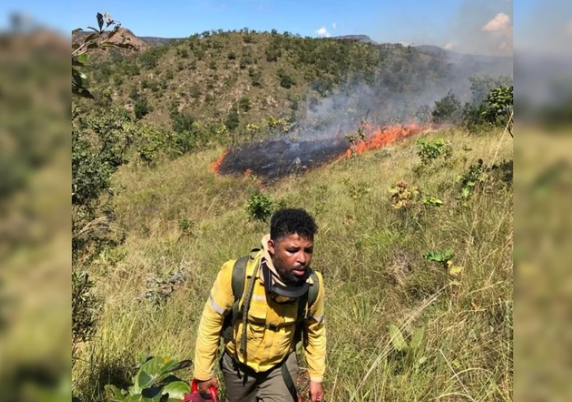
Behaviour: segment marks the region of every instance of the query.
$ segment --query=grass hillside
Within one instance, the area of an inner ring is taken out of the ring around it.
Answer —
[[[280,206],[303,207],[315,215],[320,229],[316,241],[314,268],[322,272],[327,285],[328,364],[325,385],[328,401],[512,400],[512,140],[503,128],[511,128],[513,89],[508,76],[471,76],[458,65],[449,64],[445,53],[389,44],[374,44],[345,39],[312,39],[286,33],[237,31],[208,31],[161,45],[146,45],[136,52],[107,51],[73,56],[74,65],[84,73],[96,100],[75,98],[72,107],[72,322],[73,395],[85,402],[122,400],[103,393],[106,383],[127,388],[136,364],[148,354],[179,359],[192,358],[198,322],[211,285],[222,264],[255,248],[268,229],[268,215]],[[296,166],[298,173],[271,182],[255,175],[274,165],[272,159],[256,158],[261,166],[234,177],[214,173],[222,155],[236,156],[236,143],[256,143],[249,150],[266,146],[270,137],[285,163]],[[334,149],[345,157],[319,156],[335,135]],[[307,392],[307,378],[303,366],[298,380],[301,393]],[[306,167],[326,160],[331,162],[312,169]],[[76,72],[74,83],[83,85],[83,78]],[[424,127],[433,127],[419,134],[405,136]],[[387,130],[378,138],[376,128]],[[189,369],[181,377],[190,381]]]
[[[304,207],[315,215],[320,230],[315,241],[314,268],[322,272],[326,282],[326,310],[328,349],[325,390],[328,401],[512,401],[512,164],[512,138],[499,129],[480,136],[452,129],[426,133],[379,150],[341,160],[299,176],[292,176],[267,187],[261,187],[253,177],[233,178],[213,175],[209,167],[223,152],[222,146],[205,149],[150,168],[143,165],[122,165],[112,178],[115,195],[110,203],[119,227],[124,231],[121,245],[103,248],[89,265],[95,293],[103,302],[93,340],[83,345],[73,371],[75,395],[83,401],[103,401],[103,385],[110,382],[123,387],[133,373],[130,369],[145,352],[179,359],[192,358],[199,316],[217,272],[224,261],[247,253],[266,234],[267,224],[250,218],[244,205],[258,191],[277,206]],[[437,145],[440,138],[446,141],[433,154],[416,142],[420,137]],[[241,95],[229,94],[229,104]],[[300,388],[306,387],[302,370]],[[190,371],[182,376],[190,380]]]

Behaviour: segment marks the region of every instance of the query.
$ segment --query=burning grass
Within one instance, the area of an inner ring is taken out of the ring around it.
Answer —
[[[265,182],[273,181],[291,174],[302,173],[310,169],[341,159],[350,157],[355,154],[359,155],[370,150],[377,150],[402,139],[422,132],[428,128],[416,124],[394,125],[383,127],[378,127],[365,123],[360,128],[357,134],[329,139],[294,141],[287,139],[270,140],[248,144],[232,149],[227,149],[210,167],[215,174],[230,175],[253,175]]]

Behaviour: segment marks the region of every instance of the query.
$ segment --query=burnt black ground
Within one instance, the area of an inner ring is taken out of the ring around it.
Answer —
[[[350,147],[346,138],[341,139],[329,139],[309,141],[292,141],[285,139],[266,141],[248,144],[229,150],[221,164],[219,170],[219,174],[231,175],[235,174],[242,175],[249,169],[258,178],[264,181],[274,181],[290,174],[301,173],[331,161],[345,152]]]

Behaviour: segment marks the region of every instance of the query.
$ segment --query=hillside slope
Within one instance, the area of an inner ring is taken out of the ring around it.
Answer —
[[[228,142],[249,141],[267,136],[278,119],[289,123],[286,132],[296,126],[301,130],[337,124],[341,121],[355,123],[364,118],[381,124],[393,121],[413,121],[421,108],[430,106],[453,89],[463,102],[470,99],[470,86],[466,65],[456,69],[442,53],[394,44],[379,45],[333,38],[304,38],[286,33],[244,31],[213,31],[149,48],[137,54],[127,55],[112,50],[109,60],[94,63],[89,74],[98,100],[95,105],[84,103],[84,109],[106,108],[113,104],[119,104],[156,128],[179,131],[201,131],[200,135]],[[485,72],[492,75],[505,73],[506,67],[493,63],[486,68],[471,64],[470,74]]]
[[[328,401],[408,400],[447,400],[446,395],[463,395],[477,401],[512,400],[512,187],[510,165],[501,162],[512,159],[511,137],[501,131],[478,136],[452,130],[424,134],[382,149],[332,163],[303,175],[289,177],[269,187],[261,187],[254,177],[237,178],[214,175],[209,166],[224,152],[222,147],[186,155],[152,169],[139,166],[123,166],[115,177],[114,187],[117,191],[113,207],[126,237],[121,247],[105,249],[94,261],[90,272],[96,283],[96,290],[104,302],[90,360],[94,366],[79,361],[74,368],[74,381],[83,402],[95,401],[102,392],[97,381],[108,367],[128,375],[128,369],[144,351],[179,359],[191,358],[200,313],[221,263],[249,252],[267,231],[267,224],[251,219],[245,209],[246,201],[259,192],[272,201],[274,206],[304,207],[315,215],[319,226],[313,267],[323,273],[327,285],[328,364],[325,385]],[[451,144],[451,152],[422,164],[416,139],[444,139]],[[414,333],[423,328],[420,347],[398,351],[400,343],[390,338],[390,324],[398,327],[408,343]],[[308,384],[302,369],[298,383],[302,392]],[[463,189],[472,179],[475,184],[465,195]],[[486,170],[494,163],[498,168]]]

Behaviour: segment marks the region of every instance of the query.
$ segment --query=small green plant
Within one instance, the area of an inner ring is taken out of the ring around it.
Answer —
[[[513,160],[503,161],[499,164],[495,164],[491,166],[485,165],[482,159],[478,159],[477,163],[471,164],[467,172],[460,176],[459,180],[461,188],[461,194],[464,199],[469,198],[476,189],[487,185],[489,189],[494,185],[499,183],[503,183],[508,186],[512,184],[513,174]]]
[[[452,263],[452,258],[454,254],[453,250],[448,249],[443,251],[430,251],[425,254],[424,257],[427,261],[432,261],[441,263],[447,269]]]
[[[443,204],[442,200],[432,196],[427,196],[429,197],[424,197],[422,203],[425,205],[436,206],[440,206]]]
[[[398,327],[394,325],[390,325],[389,328],[390,338],[393,348],[403,360],[407,368],[410,367],[417,369],[428,360],[424,355],[425,349],[425,327],[421,327],[416,330],[411,339],[408,343],[403,334]]]
[[[76,362],[76,353],[78,344],[91,340],[96,331],[96,311],[99,305],[100,301],[92,294],[91,290],[95,284],[89,277],[87,272],[74,269],[72,271],[72,364]]]
[[[194,226],[194,222],[186,218],[180,218],[178,224],[179,224],[179,228],[182,236],[188,235],[192,233],[192,230]]]
[[[463,267],[453,265],[453,259],[454,253],[450,248],[440,252],[438,251],[430,251],[423,256],[428,261],[432,261],[440,263],[451,276],[455,277],[459,275],[463,271]]]
[[[240,110],[244,112],[248,112],[251,108],[251,104],[250,99],[246,97],[242,97],[239,101],[239,106]]]
[[[460,180],[461,184],[461,194],[463,198],[468,198],[471,194],[476,186],[480,183],[484,182],[488,176],[486,172],[486,167],[483,163],[483,159],[479,159],[477,163],[471,165],[466,173],[462,175]]]
[[[358,132],[350,134],[345,137],[348,141],[350,145],[350,149],[354,149],[359,143],[365,141],[366,137],[365,132],[362,126],[360,126],[357,131]]]
[[[343,184],[347,186],[350,197],[354,199],[358,199],[364,196],[370,192],[371,188],[364,182],[353,183],[349,178],[343,179]]]
[[[110,383],[104,386],[108,402],[133,402],[137,401],[170,402],[180,401],[190,392],[190,388],[188,384],[172,374],[173,372],[190,367],[192,363],[190,360],[175,361],[167,357],[149,357],[140,367],[133,379],[133,385],[125,389],[120,389]]]
[[[393,187],[389,189],[391,195],[390,200],[393,208],[397,210],[407,209],[417,205],[420,196],[420,192],[416,186],[409,186],[407,182],[403,181],[397,181]]]
[[[442,139],[438,139],[431,141],[427,141],[423,139],[419,139],[417,143],[419,147],[417,154],[421,159],[422,165],[429,165],[438,160],[438,159],[447,160],[452,156],[452,147]]]
[[[256,192],[248,199],[246,209],[248,214],[251,219],[257,220],[265,222],[271,214],[272,210],[273,202],[270,196],[264,194],[260,192]]]

